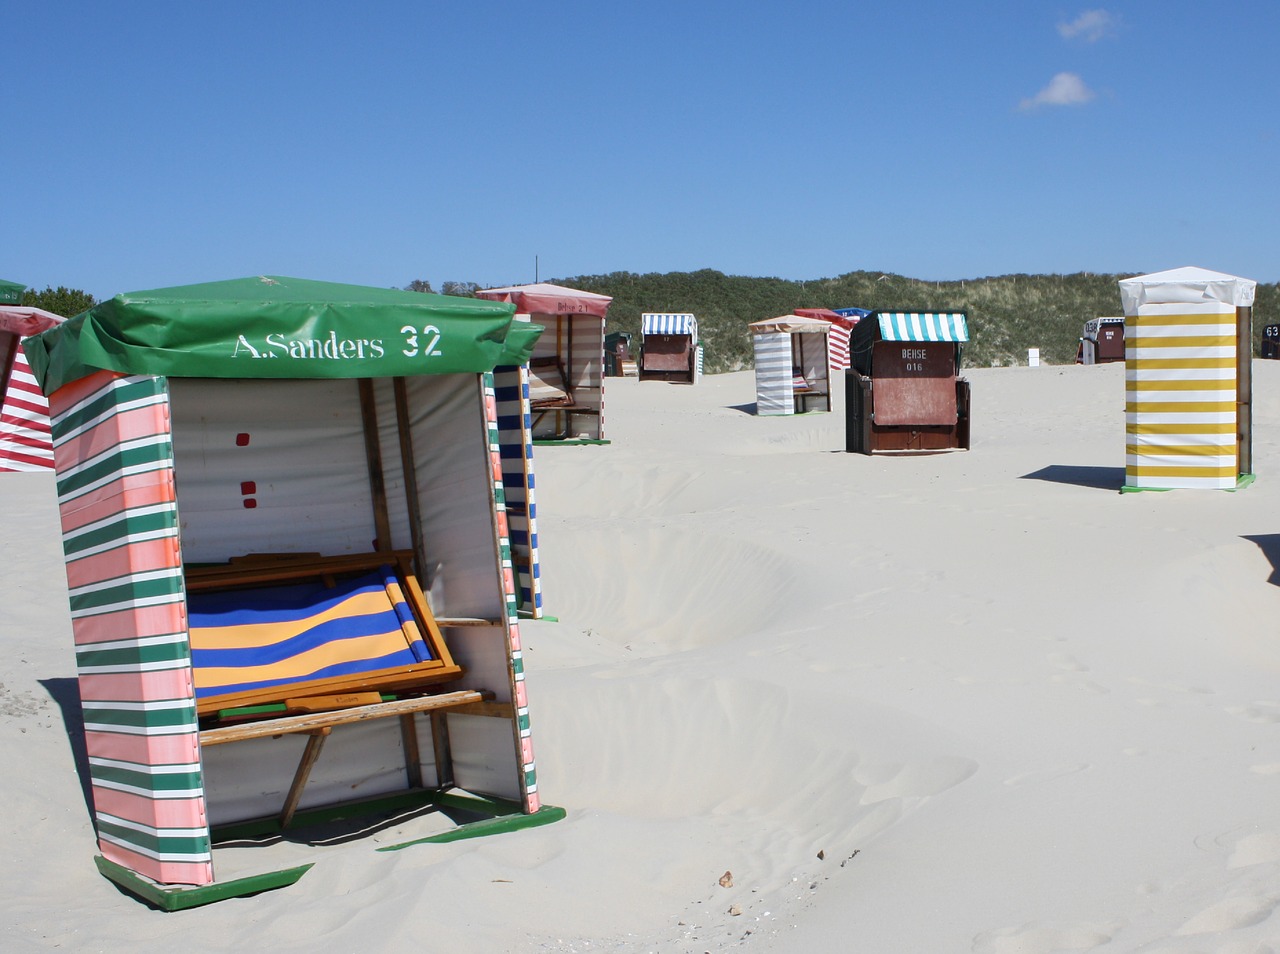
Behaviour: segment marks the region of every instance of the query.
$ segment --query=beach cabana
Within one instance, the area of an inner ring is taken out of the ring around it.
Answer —
[[[831,411],[829,337],[831,323],[820,319],[795,315],[786,315],[749,324],[755,356],[756,406],[758,416],[787,415],[816,411]]]
[[[868,454],[878,451],[925,451],[958,448],[970,448],[970,383],[959,376],[962,343],[968,340],[966,313],[874,312],[859,321],[850,337],[851,366],[846,375],[846,451]]]
[[[50,400],[57,486],[101,871],[128,889],[171,909],[291,883],[309,866],[220,883],[211,847],[221,836],[278,832],[388,804],[448,805],[512,823],[544,823],[563,814],[540,804],[532,749],[504,494],[493,368],[525,363],[539,328],[514,321],[510,304],[267,276],[120,295],[24,343],[34,372]]]
[[[1252,480],[1251,358],[1252,352],[1251,324],[1255,281],[1196,267],[1184,267],[1119,281],[1125,320],[1126,414],[1126,491],[1176,489],[1233,489]]]
[[[638,375],[638,364],[632,357],[631,345],[633,335],[628,332],[613,332],[605,336],[605,376],[620,377],[630,376],[634,377]]]
[[[796,309],[794,313],[801,316],[816,318],[830,322],[829,345],[832,372],[846,371],[850,366],[849,347],[849,339],[853,329],[861,318],[871,314],[870,310],[858,308],[824,309],[820,308]]]
[[[1079,349],[1079,363],[1089,365],[1123,361],[1125,357],[1124,334],[1125,319],[1121,317],[1098,317],[1085,322]]]
[[[517,317],[545,327],[527,367],[532,429],[535,441],[604,441],[604,326],[611,297],[546,283],[476,291],[477,298],[514,304]]]
[[[22,296],[27,287],[23,284],[0,279],[0,304],[9,305],[17,305],[21,303]]]
[[[54,467],[47,400],[33,377],[20,342],[22,338],[39,333],[65,320],[62,316],[37,308],[6,304],[0,306],[0,408],[0,471],[45,471]]]
[[[654,380],[693,384],[699,380],[702,368],[702,351],[698,337],[697,317],[688,313],[644,313],[641,317],[641,351],[639,377],[641,381]]]
[[[1280,359],[1280,324],[1270,324],[1264,326],[1262,339],[1260,347],[1260,357],[1267,359]]]

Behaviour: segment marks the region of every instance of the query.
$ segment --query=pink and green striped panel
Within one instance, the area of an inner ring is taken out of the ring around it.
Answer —
[[[63,540],[96,822],[102,856],[161,883],[201,885],[213,881],[209,828],[206,816],[179,544],[167,387],[163,378],[100,372],[62,387],[49,400]]]

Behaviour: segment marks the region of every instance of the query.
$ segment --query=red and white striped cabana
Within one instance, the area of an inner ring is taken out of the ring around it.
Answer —
[[[61,316],[38,308],[14,305],[0,305],[0,354],[4,363],[0,366],[0,395],[4,396],[0,410],[0,471],[40,471],[53,469],[48,402],[36,382],[20,344],[20,339],[43,331],[66,320]]]

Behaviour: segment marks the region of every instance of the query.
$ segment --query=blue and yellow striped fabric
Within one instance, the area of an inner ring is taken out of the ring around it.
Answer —
[[[340,581],[332,588],[318,582],[264,588],[188,594],[188,613],[197,700],[290,685],[295,683],[402,668],[434,658],[423,639],[392,570],[386,566],[380,571]]]

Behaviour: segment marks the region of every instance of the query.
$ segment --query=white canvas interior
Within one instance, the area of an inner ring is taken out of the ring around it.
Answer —
[[[182,556],[185,563],[218,562],[250,552],[319,552],[326,555],[372,551],[376,534],[357,380],[169,379]],[[496,545],[493,479],[481,377],[473,374],[409,377],[406,385],[422,535],[419,575],[436,617],[506,618],[506,603]],[[203,749],[211,821],[216,825],[278,812],[292,779],[303,739],[288,736]],[[398,721],[335,729],[312,773],[301,808],[403,789],[407,783]],[[458,785],[489,794],[518,799],[521,789],[520,765],[510,720],[454,713],[448,717]],[[499,703],[511,700],[506,628],[443,628],[451,653],[466,671],[458,686],[491,690]],[[392,547],[411,548],[412,538],[392,380],[373,382]],[[424,775],[429,785],[435,779],[429,722],[422,717],[419,730]]]

